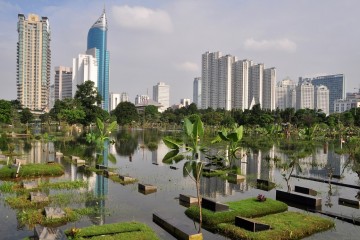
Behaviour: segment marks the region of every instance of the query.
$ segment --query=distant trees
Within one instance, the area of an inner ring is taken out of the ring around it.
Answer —
[[[10,101],[0,99],[0,122],[10,124],[11,122],[12,110],[12,106]]]
[[[117,123],[122,126],[127,124],[131,124],[133,122],[137,122],[139,119],[139,115],[134,104],[130,102],[122,102],[120,103],[119,103],[112,113],[113,114],[116,116]]]

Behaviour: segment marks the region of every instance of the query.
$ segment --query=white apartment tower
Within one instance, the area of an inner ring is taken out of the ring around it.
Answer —
[[[194,77],[193,86],[193,101],[197,106],[199,109],[201,106],[201,89],[202,91],[201,86],[202,82],[201,77],[196,77],[195,79]]]
[[[126,92],[122,92],[120,96],[120,102],[129,102],[129,97],[127,93]]]
[[[111,111],[113,111],[121,101],[121,95],[118,93],[112,93],[111,91],[109,98],[109,106],[110,104],[109,109]]]
[[[58,100],[62,100],[66,98],[72,98],[72,70],[70,67],[58,66],[59,67],[55,67],[54,86],[55,87],[54,91],[55,97],[55,101]]]
[[[255,104],[260,104],[261,107],[263,107],[263,80],[264,68],[264,64],[257,64],[250,67],[249,84],[249,102],[253,102]],[[250,108],[253,106],[249,106]]]
[[[135,98],[135,105],[146,103],[148,102],[150,98],[149,97],[148,95],[137,95]]]
[[[218,96],[217,92],[218,80],[218,58],[222,56],[222,52],[217,52],[209,53],[211,52],[207,52],[202,55],[202,73],[201,80],[202,78],[201,93],[201,109],[205,109],[209,107],[217,108],[217,102]]]
[[[159,108],[159,111],[162,112],[166,110],[166,109],[170,107],[170,99],[169,86],[162,82],[159,82],[157,85],[153,86],[153,100],[161,104],[163,106]]]
[[[295,98],[295,94],[294,90],[296,85],[295,84],[291,79],[284,79],[276,85],[276,100],[275,107],[281,109],[279,110],[283,110],[287,108],[295,108],[295,105],[296,99],[293,100],[293,94]]]
[[[330,110],[329,109],[329,90],[326,86],[322,85],[320,85],[315,87],[314,105],[316,110],[320,110],[327,115],[329,115]]]
[[[269,69],[264,69],[263,81],[262,102],[263,100],[262,107],[263,109],[274,110],[275,110],[275,95],[276,75],[276,69],[274,68],[267,68]]]
[[[17,51],[17,70],[16,81],[17,89],[17,100],[21,103],[24,108],[28,108],[32,110],[43,110],[47,111],[49,108],[49,95],[51,63],[50,36],[51,35],[49,21],[47,17],[40,17],[34,14],[29,14],[27,20],[24,14],[18,14],[18,19],[17,30],[18,34]]]
[[[309,108],[310,109],[314,109],[314,86],[309,82],[302,82],[304,83],[299,83],[299,84],[296,88],[296,110],[301,109]]]
[[[227,55],[220,58],[219,57],[218,64],[219,67],[217,87],[215,86],[212,92],[214,92],[213,96],[217,96],[213,99],[217,99],[217,106],[216,108],[219,108],[227,110],[231,110],[232,108],[232,72],[233,64],[236,60],[235,56]],[[213,108],[215,109],[216,103],[213,103],[214,107]]]
[[[251,65],[253,64],[252,61],[246,60],[239,60],[234,63],[233,71],[232,98],[232,102],[233,108],[238,109],[244,110],[249,108],[249,70]]]
[[[75,94],[77,90],[77,85],[82,85],[85,81],[90,80],[94,82],[94,86],[97,87],[98,71],[98,65],[97,60],[93,55],[89,54],[79,54],[78,57],[73,59],[73,67],[72,88],[72,96],[75,96]]]

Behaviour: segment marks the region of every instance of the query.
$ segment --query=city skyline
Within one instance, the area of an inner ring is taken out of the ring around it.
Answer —
[[[346,76],[346,93],[359,87],[358,75],[360,70],[356,69],[359,30],[353,27],[360,19],[355,10],[360,6],[359,1],[315,1],[305,0],[300,2],[286,1],[267,2],[263,1],[155,1],[63,1],[59,2],[47,1],[34,1],[27,3],[20,1],[0,1],[1,39],[0,48],[2,52],[0,59],[3,76],[2,82],[4,86],[0,91],[1,98],[12,100],[16,98],[16,33],[17,15],[32,13],[49,18],[52,36],[51,45],[52,57],[51,70],[56,66],[71,66],[73,56],[86,51],[87,31],[104,7],[104,2],[109,24],[108,47],[111,51],[110,62],[110,92],[128,92],[131,100],[138,94],[147,92],[156,82],[166,82],[170,87],[170,105],[178,102],[182,98],[192,98],[193,78],[201,76],[201,53],[208,51],[213,52],[218,51],[258,62],[265,62],[268,67],[275,67],[277,71],[277,82],[289,76],[293,81],[301,77],[312,77],[320,75],[342,74]],[[52,72],[51,83],[54,83],[54,76]]]

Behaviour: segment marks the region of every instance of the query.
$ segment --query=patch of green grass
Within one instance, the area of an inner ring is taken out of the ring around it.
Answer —
[[[64,174],[64,169],[62,165],[55,163],[51,163],[53,164],[32,164],[22,165],[19,172],[19,177],[31,177],[50,176],[59,176],[63,174]],[[13,168],[7,166],[0,169],[0,178],[3,179],[14,178],[16,174],[17,168]]]
[[[39,184],[39,188],[42,189],[42,188],[53,189],[61,190],[64,189],[69,190],[73,189],[86,188],[88,187],[88,182],[80,180],[74,180],[76,181],[71,181],[53,182],[42,182]]]
[[[14,190],[14,186],[18,185],[15,182],[5,181],[0,185],[0,192],[5,193],[12,193]]]
[[[40,202],[34,202],[30,201],[28,193],[23,195],[14,197],[9,197],[5,198],[5,201],[11,208],[16,209],[27,209],[25,208],[32,209],[36,209],[44,207],[50,204],[50,201]]]
[[[232,239],[274,240],[296,239],[300,239],[318,232],[324,231],[334,227],[334,222],[328,219],[313,215],[305,213],[293,212],[285,212],[283,213],[274,214],[254,219],[257,220],[256,221],[270,225],[272,229],[258,232],[251,232],[239,227],[237,227],[233,224],[229,223],[223,223],[218,225],[217,228],[223,235]]]
[[[120,183],[120,184],[124,185],[131,184],[139,181],[137,180],[139,179],[135,179],[131,181],[124,181],[120,179],[118,175],[112,175],[114,176],[109,176],[109,180],[110,179],[114,182]]]
[[[225,175],[229,172],[225,170],[213,170],[215,171],[208,172],[204,172],[203,170],[202,175],[202,176],[207,177],[212,177],[219,176],[217,177],[223,176],[227,176]]]
[[[5,160],[0,160],[0,165],[6,165],[7,163],[7,161]]]
[[[119,240],[135,239],[144,240],[155,240],[159,239],[151,228],[145,224],[137,222],[122,222],[120,223],[108,224],[97,226],[93,226],[87,227],[80,229],[76,229],[76,234],[70,239],[87,239],[96,240],[100,239]],[[72,231],[70,230],[64,232],[70,237]]]
[[[266,201],[262,202],[257,201],[256,198],[251,198],[233,202],[226,202],[229,206],[230,211],[219,212],[215,212],[202,208],[203,224],[211,229],[220,223],[225,223],[234,222],[236,216],[240,216],[250,218],[258,217],[263,216],[270,214],[282,212],[287,211],[288,207],[285,203],[275,200],[268,198]],[[196,206],[190,206],[185,212],[186,215],[192,219],[199,220],[199,208]]]

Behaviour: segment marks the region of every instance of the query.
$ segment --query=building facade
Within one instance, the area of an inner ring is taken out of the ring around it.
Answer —
[[[18,14],[17,33],[18,31],[17,54],[17,100],[21,103],[24,108],[28,108],[32,110],[49,110],[49,92],[50,82],[51,60],[51,52],[50,48],[51,34],[49,21],[47,17],[40,17],[34,14],[29,14],[27,20],[24,14]]]
[[[199,109],[201,106],[201,93],[202,87],[201,87],[202,82],[201,77],[196,77],[198,78],[194,78],[193,85],[193,101],[197,106]]]
[[[236,109],[239,109],[244,110],[249,108],[249,72],[250,66],[254,65],[253,64],[252,61],[246,60],[240,60],[235,62],[234,65],[233,69],[232,100],[232,107]]]
[[[276,69],[274,68],[267,68],[269,69],[264,69],[263,82],[263,88],[262,95],[263,93],[262,100],[262,108],[265,109],[271,110],[275,110],[275,100],[276,98],[275,94],[276,78]]]
[[[107,31],[108,29],[106,15],[104,10],[102,14],[98,20],[93,24],[88,33],[87,40],[87,53],[91,53],[96,59],[98,64],[98,70],[97,87],[99,92],[103,99],[102,108],[108,111],[109,109],[109,68],[110,54],[107,48]]]
[[[66,98],[72,98],[72,68],[68,67],[61,66],[57,66],[56,68],[55,66],[54,85],[54,94],[55,100],[62,100]]]
[[[121,101],[121,94],[117,93],[112,93],[111,91],[110,96],[109,102],[110,106],[109,109],[110,111],[114,110]]]
[[[332,113],[334,112],[334,101],[338,99],[344,99],[345,97],[345,76],[342,74],[337,74],[335,75],[329,75],[316,77],[311,79],[311,83],[315,86],[318,86],[323,85],[327,87],[329,91],[329,112]]]
[[[314,86],[309,82],[308,82],[299,83],[297,87],[296,88],[296,110],[302,109],[306,109],[306,108],[310,109],[314,109]]]
[[[319,85],[321,86],[316,86],[315,89],[314,102],[315,108],[316,110],[320,110],[327,115],[329,115],[329,91],[327,87],[323,85]]]
[[[159,108],[159,111],[162,112],[166,110],[166,109],[170,107],[170,87],[164,83],[163,82],[159,82],[157,85],[153,86],[153,99],[156,103],[157,102],[163,106]]]
[[[97,82],[98,76],[98,63],[96,58],[91,55],[83,54],[79,54],[78,57],[73,59],[73,64],[72,85],[72,96],[74,97],[77,90],[77,85],[80,85],[89,80],[94,82],[94,86],[97,87],[98,81]]]
[[[129,97],[127,93],[126,92],[122,92],[120,96],[120,102],[129,102]]]
[[[287,108],[295,108],[295,103],[296,99],[293,100],[292,95],[296,85],[295,84],[291,79],[284,79],[278,83],[276,87],[276,91],[275,95],[276,95],[275,99],[276,99],[275,107],[281,109],[279,110],[283,110]]]
[[[185,107],[189,106],[191,104],[191,100],[186,98],[182,98],[184,99],[180,99],[180,104]]]

